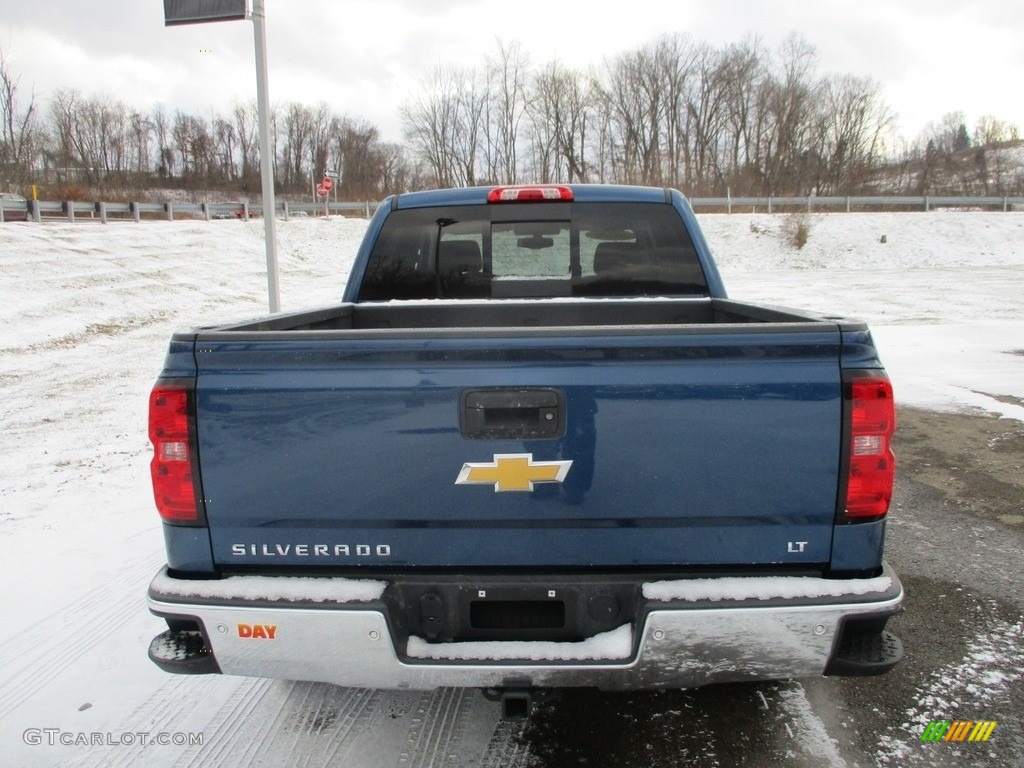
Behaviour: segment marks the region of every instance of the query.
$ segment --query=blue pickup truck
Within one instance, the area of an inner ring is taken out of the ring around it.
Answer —
[[[883,559],[883,540],[893,483],[894,406],[891,386],[864,323],[730,300],[690,207],[678,190],[575,185],[460,189],[403,194],[385,199],[369,224],[340,304],[176,333],[149,401],[153,483],[168,559],[149,587],[149,608],[169,625],[150,645],[150,658],[168,672],[246,675],[394,689],[476,686],[514,693],[562,685],[615,689],[689,687],[715,682],[884,673],[902,658],[901,642],[884,628],[904,600],[900,581]]]

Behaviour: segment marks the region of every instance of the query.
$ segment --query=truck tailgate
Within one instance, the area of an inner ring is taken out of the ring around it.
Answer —
[[[215,561],[222,566],[334,567],[338,566],[423,567],[736,566],[778,563],[801,565],[829,562],[836,505],[841,434],[840,329],[823,323],[820,330],[772,328],[674,332],[652,329],[578,336],[507,335],[421,339],[353,339],[339,333],[312,340],[197,339],[196,409],[203,494]],[[517,432],[520,407],[533,408],[555,433]]]

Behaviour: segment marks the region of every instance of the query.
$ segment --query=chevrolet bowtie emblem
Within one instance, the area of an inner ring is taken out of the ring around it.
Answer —
[[[533,462],[533,454],[500,454],[494,456],[494,461],[490,463],[465,463],[456,481],[456,485],[469,484],[478,484],[493,485],[496,492],[506,492],[513,491],[528,492],[533,490],[536,483],[562,483],[572,464],[572,460]]]

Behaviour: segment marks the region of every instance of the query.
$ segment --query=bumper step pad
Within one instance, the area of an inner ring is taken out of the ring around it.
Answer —
[[[148,654],[150,659],[164,671],[176,674],[217,674],[221,672],[212,651],[207,645],[201,632],[189,630],[169,630],[153,638],[150,644]]]
[[[870,676],[884,674],[893,668],[904,657],[903,646],[899,638],[887,631],[875,633],[845,633],[837,651],[824,674],[835,676]]]

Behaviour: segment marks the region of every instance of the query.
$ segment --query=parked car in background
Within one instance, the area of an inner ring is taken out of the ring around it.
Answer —
[[[15,221],[19,221],[23,222],[28,220],[28,202],[26,198],[18,194],[9,192],[0,192],[0,221],[6,222]]]

